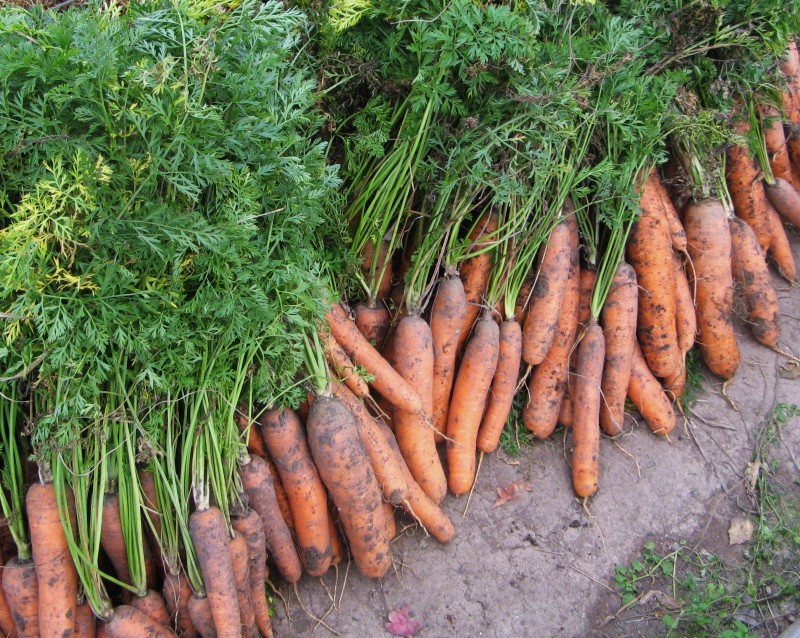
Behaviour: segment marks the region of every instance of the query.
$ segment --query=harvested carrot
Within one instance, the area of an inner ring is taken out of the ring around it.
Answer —
[[[499,350],[499,328],[488,312],[475,325],[472,337],[467,344],[454,385],[448,417],[447,436],[448,487],[453,494],[460,495],[469,491],[473,483],[475,475],[475,462],[477,435],[493,377],[496,369]]]
[[[653,433],[666,436],[674,429],[676,421],[672,404],[659,383],[648,367],[642,353],[641,349],[637,343],[634,349],[631,367],[631,373],[628,390],[628,396],[646,422]]]
[[[510,319],[502,322],[499,329],[499,347],[497,364],[486,406],[478,433],[477,444],[477,449],[486,453],[492,453],[497,449],[501,433],[510,413],[519,375],[522,347],[522,328],[516,320]]]
[[[134,596],[131,600],[130,605],[145,614],[155,622],[165,626],[170,626],[170,615],[163,596],[158,592],[149,588],[144,596]]]
[[[675,287],[676,309],[676,326],[678,341],[678,345],[684,359],[694,345],[697,326],[697,321],[692,292],[680,257],[677,253],[673,253],[673,263]],[[685,374],[685,366],[681,366],[684,376]]]
[[[105,630],[109,638],[140,638],[144,637],[153,638],[175,638],[175,633],[165,626],[154,621],[144,613],[129,605],[120,605],[114,609],[113,615],[105,624]]]
[[[555,337],[545,358],[532,372],[528,385],[529,399],[522,413],[522,420],[526,427],[538,438],[546,438],[552,434],[559,420],[559,413],[563,402],[569,399],[566,392],[569,378],[570,355],[574,344],[578,326],[579,282],[577,255],[570,263],[565,295],[563,299]]]
[[[153,472],[140,468],[137,473],[142,494],[142,505],[151,524],[152,528],[151,538],[157,540],[161,535],[161,517],[158,511],[158,503],[155,482]]]
[[[688,242],[688,252],[692,262],[696,294],[695,300],[698,329],[698,341],[704,361],[713,373],[725,379],[730,379],[736,371],[739,361],[739,352],[733,325],[733,282],[731,268],[731,241],[726,211],[719,200],[710,198],[688,204],[684,213],[684,221]]]
[[[240,613],[237,596],[237,591],[228,544],[228,532],[225,518],[221,510],[214,505],[205,510],[195,510],[189,517],[189,530],[202,576],[210,609],[217,635],[221,638],[233,638],[241,636],[240,625]]]
[[[605,347],[603,329],[592,320],[584,333],[579,345],[577,366],[573,385],[574,391],[573,398],[574,404],[581,407],[573,412],[572,438],[572,477],[574,490],[579,497],[586,497],[593,495],[598,490],[599,474],[599,450],[600,436],[599,417],[601,398],[600,386],[603,370]]]
[[[523,328],[523,346],[522,357],[525,362],[531,365],[537,365],[543,361],[555,337],[558,326],[559,316],[564,297],[571,264],[577,259],[578,241],[577,223],[569,208],[565,206],[566,219],[555,226],[541,255],[539,268],[527,316]]]
[[[800,194],[791,183],[783,179],[776,177],[773,184],[765,184],[765,189],[767,197],[778,214],[786,221],[794,225],[795,227],[800,228]]]
[[[88,602],[84,601],[77,606],[77,612],[76,616],[74,638],[95,638],[97,627],[97,620]]]
[[[256,626],[252,595],[249,577],[249,566],[248,543],[242,535],[235,532],[233,536],[228,543],[236,590],[236,594],[240,615],[240,635],[244,638],[259,638],[259,632]]]
[[[102,524],[100,538],[101,545],[113,566],[117,579],[131,585],[131,578],[128,561],[127,551],[121,524],[119,495],[116,491],[104,494],[102,514]]]
[[[36,638],[40,635],[39,628],[39,616],[38,591],[35,566],[33,560],[21,560],[15,557],[5,563],[2,569],[2,589],[11,618],[11,627],[1,629],[6,634],[10,634],[15,626],[18,638]]]
[[[392,280],[393,276],[392,267],[392,257],[389,250],[389,242],[385,240],[381,240],[376,255],[375,242],[371,239],[365,243],[362,253],[362,258],[361,271],[365,281],[372,282],[374,278],[370,275],[370,271],[374,268],[375,280],[378,284],[376,292],[379,299],[383,299],[389,296],[392,288]]]
[[[769,256],[773,259],[777,266],[779,271],[784,278],[793,283],[796,279],[797,273],[795,261],[790,242],[782,222],[777,212],[769,202],[766,202],[766,210],[770,225],[772,235],[768,251]]]
[[[777,346],[780,333],[779,326],[779,310],[776,292],[772,284],[766,261],[753,232],[742,220],[734,218],[729,220],[731,243],[732,274],[742,292],[748,312],[748,323],[755,339],[772,349]]]
[[[321,335],[326,356],[332,370],[338,378],[342,379],[353,392],[358,396],[363,398],[369,396],[369,387],[343,349],[329,332]]]
[[[422,401],[422,410],[416,413],[408,413],[399,408],[394,411],[393,418],[394,430],[398,445],[412,475],[426,493],[437,503],[443,499],[447,491],[447,480],[436,447],[432,420],[434,350],[430,326],[420,316],[408,315],[397,324],[395,338],[395,369],[410,385]]]
[[[792,166],[793,174],[796,176],[800,174],[800,125],[794,124],[788,124],[786,135],[787,150]]]
[[[199,634],[203,638],[217,638],[217,634],[210,608],[210,604],[207,596],[197,596],[193,594],[190,598],[188,605],[188,611],[191,622]]]
[[[78,575],[69,550],[65,531],[60,518],[55,489],[52,483],[44,483],[35,482],[29,487],[26,498],[26,507],[33,560],[36,567],[36,575],[39,603],[39,631],[42,636],[55,636],[67,638],[73,635],[77,609]]]
[[[602,400],[600,405],[599,422],[602,429],[608,436],[616,436],[623,432],[625,403],[630,377],[631,361],[636,340],[636,331],[638,307],[638,292],[636,274],[632,267],[622,260],[617,268],[610,290],[601,312],[601,319],[605,340],[605,360],[601,380]]]
[[[281,482],[280,476],[276,467],[266,450],[266,445],[264,445],[265,454],[262,458],[266,464],[271,474],[276,498],[283,519],[291,534],[292,538],[296,537],[292,512],[286,492]],[[251,453],[252,457],[257,455]],[[259,438],[261,436],[259,431]],[[298,411],[298,417],[300,416]]]
[[[687,367],[685,362],[683,362],[680,368],[671,376],[664,379],[662,386],[668,398],[672,400],[676,400],[684,395],[687,379]]]
[[[386,522],[387,534],[390,541],[396,536],[397,530],[396,522],[394,513],[395,509],[395,506],[385,500],[383,503],[384,515]]]
[[[391,319],[389,311],[382,302],[370,303],[362,303],[356,305],[354,309],[355,321],[356,326],[366,339],[380,352],[382,349],[389,331],[391,323]]]
[[[267,547],[272,559],[282,576],[290,583],[296,583],[302,575],[302,566],[288,527],[285,522],[276,498],[273,478],[264,459],[251,455],[248,459],[244,459],[239,466],[239,474],[250,505],[258,513],[262,520],[266,536]]]
[[[265,588],[265,584],[267,577],[267,565],[266,537],[261,519],[256,511],[248,508],[247,512],[233,517],[232,522],[233,528],[247,543],[249,564],[248,571],[248,584],[250,591],[250,595],[256,626],[264,637],[272,638],[272,631],[271,622]]]
[[[447,273],[439,285],[430,313],[430,324],[434,353],[432,396],[432,420],[439,440],[446,431],[448,413],[462,326],[466,312],[467,304],[462,282],[457,273]]]
[[[652,187],[658,195],[662,209],[663,214],[668,226],[671,243],[674,251],[682,252],[686,253],[686,234],[676,208],[672,201],[666,188],[660,178],[657,170],[654,166],[647,180],[652,180]]]
[[[517,321],[523,326],[527,315],[530,301],[532,297],[535,280],[535,273],[530,273],[524,280],[521,287],[515,304],[514,315]]]
[[[765,105],[761,107],[761,114],[764,122],[763,131],[764,140],[771,170],[775,178],[779,178],[796,188],[798,184],[795,184],[783,126],[778,110],[774,107]]]
[[[249,409],[244,405],[238,406],[235,418],[238,430],[245,437],[247,448],[249,453],[263,457],[267,457],[267,451],[257,427],[256,421],[250,418]]]
[[[13,616],[8,604],[3,588],[0,587],[0,632],[7,636],[15,636],[16,629]],[[2,545],[0,543],[0,568],[4,567],[5,563],[5,558]]]
[[[371,385],[395,406],[411,414],[415,414],[421,411],[423,406],[420,398],[414,390],[388,363],[363,336],[353,322],[348,318],[340,304],[334,304],[326,315],[333,336],[358,365],[363,366],[374,378]]]
[[[171,624],[182,638],[194,638],[199,635],[191,620],[188,607],[192,592],[189,580],[182,570],[176,573],[169,573],[165,576],[162,588],[162,592],[170,619]]]
[[[337,521],[338,517],[335,511],[335,507],[329,500],[329,528],[332,544],[332,553],[331,566],[336,566],[344,560],[345,554],[345,548],[340,535],[339,527]]]
[[[558,419],[558,423],[565,427],[572,427],[573,423],[573,406],[569,390],[564,393],[559,410]]]
[[[360,572],[369,578],[381,578],[391,566],[391,557],[380,489],[366,453],[360,441],[356,420],[341,401],[334,397],[318,396],[311,407],[307,425],[307,431],[310,450],[321,477],[336,507],[355,562]]]

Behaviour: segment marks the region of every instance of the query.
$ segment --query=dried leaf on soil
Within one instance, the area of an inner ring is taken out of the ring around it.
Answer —
[[[642,595],[639,601],[639,605],[644,605],[654,600],[663,607],[670,610],[676,610],[683,606],[681,602],[659,590],[650,590]]]
[[[730,545],[743,544],[750,541],[755,530],[753,522],[749,518],[743,517],[737,517],[732,519],[728,532]]]
[[[800,364],[795,361],[790,361],[784,365],[779,368],[778,373],[780,378],[789,379],[796,379],[800,378]]]
[[[510,501],[518,498],[525,492],[530,492],[534,490],[529,482],[522,480],[515,480],[502,487],[497,488],[498,496],[492,507],[498,507]]]
[[[387,631],[396,636],[414,636],[422,627],[422,623],[418,620],[413,618],[409,618],[409,608],[405,606],[389,612],[388,617],[388,621],[385,626]]]

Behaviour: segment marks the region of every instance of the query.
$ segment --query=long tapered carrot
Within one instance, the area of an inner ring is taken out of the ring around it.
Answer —
[[[511,410],[520,368],[522,348],[522,328],[516,320],[508,319],[500,324],[498,360],[489,395],[479,430],[476,444],[478,450],[487,453],[492,453],[497,449],[501,433],[505,425]]]
[[[603,431],[610,436],[618,436],[623,430],[625,401],[629,384],[631,365],[636,338],[636,328],[638,309],[638,291],[635,270],[623,260],[619,265],[601,313],[601,319],[605,340],[605,360],[601,380],[602,400],[600,406],[600,425]]]
[[[767,197],[774,208],[782,218],[800,229],[800,194],[792,184],[783,179],[776,177],[772,184],[765,184],[765,189]]]
[[[447,438],[448,487],[453,494],[460,495],[469,491],[474,481],[477,436],[492,379],[496,370],[499,351],[499,328],[488,312],[476,323],[472,336],[467,343],[454,385],[448,417]]]
[[[105,630],[109,638],[139,638],[143,637],[154,638],[174,638],[175,634],[171,629],[154,621],[143,612],[129,605],[120,605],[114,609],[113,617],[106,622]]]
[[[39,629],[42,636],[52,636],[60,638],[70,638],[73,634],[77,604],[78,584],[78,575],[69,550],[65,531],[60,518],[55,489],[52,483],[42,483],[36,482],[29,487],[26,497],[26,506],[33,559],[36,567],[36,574],[39,602]]]
[[[263,636],[271,638],[273,634],[269,612],[269,607],[266,596],[265,583],[267,576],[267,566],[266,537],[261,519],[255,510],[250,509],[246,512],[232,518],[232,526],[246,541],[248,548],[249,569],[248,574],[251,597],[256,626]]]
[[[660,178],[657,170],[654,166],[647,180],[652,180],[652,186],[658,196],[662,208],[662,212],[667,223],[672,246],[675,251],[682,252],[686,252],[686,234],[676,208],[672,201],[666,188]]]
[[[678,339],[678,345],[684,359],[694,345],[697,328],[697,322],[692,291],[680,256],[674,252],[673,258],[676,304],[676,327]]]
[[[467,303],[462,282],[457,273],[446,273],[438,287],[436,296],[432,305],[429,319],[433,344],[434,358],[432,394],[432,422],[438,434],[443,436],[446,431],[447,420],[453,381],[455,374],[459,340],[467,308]]]
[[[170,626],[170,615],[162,594],[149,588],[143,596],[133,596],[131,600],[130,605],[145,614],[155,622],[165,626]]]
[[[725,379],[730,379],[737,369],[740,357],[733,324],[733,281],[731,267],[731,243],[726,211],[719,200],[710,198],[688,204],[684,212],[684,223],[687,234],[689,255],[692,261],[696,294],[696,306],[698,330],[698,342],[704,362],[713,373]]]
[[[356,420],[341,401],[334,397],[318,396],[311,407],[307,423],[309,447],[321,477],[338,511],[340,520],[349,544],[352,555],[360,572],[369,578],[381,578],[391,566],[391,557],[380,489],[371,465],[359,437]]]
[[[577,259],[578,241],[577,224],[573,215],[568,215],[566,219],[555,226],[543,251],[531,300],[523,328],[523,360],[530,365],[537,365],[543,361],[555,337],[561,307],[566,291],[566,285],[569,275],[570,264]]]
[[[380,352],[382,349],[389,331],[391,323],[391,317],[389,311],[382,302],[368,303],[363,302],[356,305],[354,309],[355,321],[356,326],[365,338]]]
[[[436,449],[435,434],[431,418],[433,397],[434,350],[430,326],[420,316],[406,315],[396,327],[395,342],[395,368],[414,390],[422,401],[423,409],[416,413],[408,413],[399,408],[394,411],[393,418],[394,431],[399,447],[412,475],[426,493],[436,502],[441,502],[447,491],[447,480]]]
[[[790,242],[782,221],[773,206],[767,201],[765,206],[768,219],[770,223],[771,237],[768,249],[768,254],[777,266],[779,271],[784,278],[793,283],[797,277],[797,272],[796,265]]]
[[[732,275],[737,282],[746,304],[748,316],[748,323],[753,336],[761,343],[774,349],[777,345],[780,334],[778,301],[776,292],[773,286],[765,258],[752,231],[742,219],[729,219],[731,243]]]
[[[188,605],[188,612],[192,623],[202,638],[217,638],[217,633],[210,607],[210,603],[207,596],[198,596],[193,594],[190,598]]]
[[[559,415],[563,401],[568,399],[567,390],[570,360],[570,355],[574,344],[578,326],[578,311],[580,292],[577,253],[569,265],[568,277],[555,337],[545,358],[532,372],[528,385],[529,399],[522,413],[522,420],[526,427],[538,438],[546,438],[551,435],[559,421]]]
[[[326,356],[333,372],[338,378],[342,379],[355,394],[363,398],[369,396],[369,387],[360,374],[344,350],[333,337],[330,333],[325,333],[321,336]]]
[[[239,463],[239,474],[250,505],[261,516],[266,536],[267,546],[273,561],[281,574],[289,583],[296,583],[302,575],[302,565],[288,528],[279,507],[275,493],[273,478],[264,459],[251,455]]]
[[[77,611],[75,623],[75,638],[95,638],[97,627],[97,620],[88,601],[84,601],[77,606]]]
[[[283,519],[291,534],[292,539],[296,536],[292,512],[286,492],[281,482],[280,476],[274,463],[271,459],[259,431],[259,437],[262,441],[264,452],[263,456],[251,453],[251,456],[260,458],[265,462],[272,477],[272,483],[274,490],[277,503]],[[297,415],[300,416],[299,410]]]
[[[122,582],[130,584],[131,580],[127,553],[120,515],[119,493],[115,492],[109,492],[104,495],[102,513],[102,522],[100,538],[101,545],[112,564],[117,578]]]
[[[628,396],[646,422],[648,426],[653,433],[666,436],[674,429],[676,421],[672,404],[659,383],[650,370],[637,343],[634,349],[631,367],[631,373],[628,390]]]
[[[182,638],[194,638],[199,635],[189,616],[188,606],[192,593],[189,579],[181,569],[176,573],[167,573],[162,586],[162,592],[169,615],[171,625]]]
[[[280,477],[280,482],[285,491],[292,514],[296,536],[296,542],[305,571],[312,576],[321,576],[329,569],[331,554],[331,544],[328,527],[327,494],[312,459],[302,425],[296,413],[292,409],[274,408],[264,411],[259,420],[259,430]]]
[[[572,472],[573,488],[578,496],[587,497],[597,492],[599,481],[599,442],[600,436],[599,417],[601,398],[601,383],[605,350],[603,329],[595,322],[591,322],[584,334],[579,345],[577,366],[574,382],[573,404],[581,407],[573,412],[572,439]]]
[[[2,590],[5,595],[6,602],[19,638],[36,638],[40,635],[39,628],[39,615],[38,592],[35,565],[32,560],[21,560],[15,557],[5,563],[2,569]],[[11,633],[10,627],[4,632]]]
[[[422,410],[423,406],[420,398],[410,385],[391,366],[364,337],[352,321],[348,318],[340,304],[334,304],[326,315],[332,334],[337,341],[352,358],[356,364],[364,367],[374,378],[370,384],[396,407],[415,415]]]
[[[249,578],[249,566],[248,543],[242,535],[235,532],[233,536],[228,543],[236,590],[236,594],[240,615],[240,635],[244,638],[259,638],[259,633],[256,626],[252,595]]]
[[[641,217],[633,224],[627,243],[626,252],[628,261],[635,271],[639,289],[639,297],[637,323],[637,336],[648,364],[656,376],[666,377],[680,366],[681,356],[678,346],[675,318],[675,290],[672,257],[672,246],[666,221],[660,202],[659,194],[652,186],[652,180],[647,180],[640,198]]]
[[[240,625],[240,612],[237,596],[237,591],[228,544],[229,537],[225,518],[221,510],[214,505],[205,510],[195,510],[189,517],[189,530],[202,576],[210,609],[217,635],[221,638],[237,638],[241,636]]]

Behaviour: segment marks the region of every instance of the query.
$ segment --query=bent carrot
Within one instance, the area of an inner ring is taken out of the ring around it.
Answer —
[[[631,367],[631,373],[628,390],[628,397],[644,419],[651,431],[655,434],[667,436],[674,428],[676,421],[672,404],[659,383],[650,370],[637,343],[634,349]]]
[[[232,525],[236,532],[242,536],[247,543],[249,564],[248,579],[256,625],[261,634],[267,638],[272,638],[273,634],[265,588],[265,582],[267,578],[267,566],[266,537],[261,519],[255,510],[249,509],[246,513],[233,517]]]
[[[783,126],[778,110],[774,106],[765,105],[760,108],[762,120],[764,121],[763,130],[764,141],[768,155],[769,165],[775,178],[780,178],[795,187],[794,178]]]
[[[32,560],[21,560],[16,557],[8,561],[2,568],[2,590],[5,595],[6,604],[11,616],[11,626],[2,630],[6,634],[10,634],[15,626],[18,638],[36,638],[40,635],[39,628],[39,615],[38,592],[35,566]]]
[[[175,634],[168,628],[154,621],[144,613],[129,605],[120,605],[114,609],[113,615],[105,624],[105,630],[109,638],[141,638],[145,636],[149,638],[174,638]]]
[[[328,526],[327,494],[311,456],[304,431],[296,413],[289,409],[273,408],[264,412],[259,419],[259,430],[280,477],[280,482],[286,493],[294,524],[296,542],[304,568],[310,576],[320,576],[327,572],[331,557],[331,543]]]

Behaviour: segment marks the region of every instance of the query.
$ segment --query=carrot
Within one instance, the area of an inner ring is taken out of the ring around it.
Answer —
[[[580,342],[576,373],[574,381],[574,403],[581,408],[573,413],[572,440],[573,444],[572,459],[572,476],[574,490],[578,496],[587,497],[597,492],[599,477],[599,445],[600,439],[599,416],[601,399],[600,388],[603,370],[605,346],[603,330],[597,323],[591,321]]]
[[[800,168],[800,125],[794,124],[788,124],[786,131],[788,131],[786,135],[787,151],[789,155],[792,166],[793,173],[796,177]]]
[[[769,256],[774,260],[782,276],[790,282],[795,282],[797,275],[796,266],[790,243],[782,222],[777,212],[771,204],[767,201],[766,206],[766,211],[770,224],[772,236],[768,251]]]
[[[114,609],[113,615],[106,623],[105,631],[110,638],[140,638],[144,637],[151,638],[168,638],[176,636],[170,629],[154,621],[144,613],[130,605],[120,605]]]
[[[87,600],[77,606],[77,612],[75,622],[75,638],[95,638],[97,627],[97,620]]]
[[[353,322],[349,320],[340,304],[334,304],[326,315],[333,336],[358,365],[363,366],[374,379],[372,383],[373,387],[395,406],[411,414],[415,414],[421,411],[423,406],[420,398],[414,390],[388,363],[363,336]]]
[[[673,265],[675,286],[676,308],[676,326],[678,341],[678,345],[684,359],[694,345],[697,326],[696,315],[692,293],[683,265],[682,260],[677,253],[673,253]],[[682,366],[684,375],[686,366]]]
[[[778,110],[773,106],[761,106],[761,115],[764,122],[763,129],[764,140],[768,156],[770,167],[775,178],[780,178],[795,187],[794,178],[783,126]]]
[[[730,380],[739,364],[739,353],[732,320],[733,292],[733,282],[731,268],[731,243],[726,211],[719,200],[710,198],[688,204],[684,213],[684,220],[688,242],[688,252],[691,259],[695,278],[698,341],[704,361],[712,373]]]
[[[251,454],[253,456],[258,456],[266,463],[271,475],[277,503],[284,521],[290,532],[292,538],[296,537],[293,517],[287,494],[281,482],[280,476],[276,467],[266,450],[266,445],[264,445],[265,453],[263,457],[259,455]],[[299,411],[298,418],[300,418]],[[259,439],[261,437],[259,432]]]
[[[434,357],[432,395],[432,421],[437,433],[437,438],[441,439],[446,430],[451,391],[456,367],[456,360],[462,327],[466,313],[467,305],[463,285],[456,272],[448,272],[439,285],[436,296],[431,308],[430,319],[430,326],[433,343]]]
[[[499,350],[499,328],[489,313],[485,313],[481,320],[477,322],[471,338],[467,344],[454,385],[450,409],[448,414],[447,437],[448,487],[453,494],[459,495],[468,492],[473,484],[475,473],[475,458],[477,435],[493,376],[496,370]]]
[[[28,517],[30,540],[35,567],[39,602],[39,630],[41,635],[68,638],[73,635],[77,606],[78,578],[76,569],[69,551],[65,530],[60,518],[55,489],[52,483],[36,483],[31,484],[26,497],[26,510]]]
[[[533,371],[528,384],[529,399],[522,413],[522,420],[526,427],[538,438],[546,438],[552,434],[559,420],[559,414],[563,402],[570,400],[566,392],[568,381],[570,356],[575,340],[578,325],[579,281],[577,253],[568,266],[569,270],[555,337],[545,358]]]
[[[608,295],[601,312],[601,319],[605,340],[605,358],[601,383],[602,399],[599,416],[601,429],[609,436],[616,436],[623,432],[625,403],[630,377],[631,361],[636,340],[636,331],[638,307],[638,292],[636,274],[632,267],[622,260],[618,267]]]
[[[2,589],[10,615],[11,624],[7,628],[3,627],[2,631],[6,634],[11,634],[15,627],[18,638],[39,638],[39,612],[37,582],[35,566],[32,560],[21,560],[16,556],[4,564],[2,571]]]
[[[266,537],[267,548],[279,572],[290,583],[298,582],[302,574],[301,562],[277,501],[273,478],[264,459],[251,455],[239,464],[239,474],[250,505],[258,513],[262,520]]]
[[[312,405],[307,424],[309,447],[321,477],[336,507],[355,562],[360,572],[369,578],[380,578],[386,573],[391,565],[389,542],[379,486],[358,435],[358,428],[355,419],[342,402],[334,397],[318,396]]]
[[[522,343],[522,329],[519,323],[513,319],[506,319],[499,327],[499,347],[497,364],[489,395],[478,433],[477,444],[477,449],[486,453],[492,453],[497,449],[501,433],[510,413],[518,379],[521,359]]]
[[[426,495],[413,478],[403,460],[391,430],[380,420],[376,418],[376,424],[402,471],[407,485],[406,497],[402,504],[405,510],[422,525],[424,529],[442,543],[448,543],[455,535],[455,530],[450,520],[437,504]]]
[[[119,496],[117,492],[107,492],[104,496],[102,512],[102,522],[100,538],[101,546],[111,562],[118,580],[127,584],[131,583],[127,552],[121,524]],[[125,600],[129,598],[126,591]]]
[[[459,275],[463,286],[466,305],[458,337],[457,351],[460,352],[478,317],[491,274],[492,264],[492,255],[490,250],[484,250],[484,252],[464,260],[459,266]],[[488,246],[491,235],[496,232],[498,225],[497,215],[492,212],[487,212],[482,215],[470,233],[468,238],[472,241],[471,250],[476,251]]]
[[[537,365],[543,361],[556,335],[561,307],[566,291],[566,284],[569,277],[570,264],[577,259],[578,241],[577,224],[573,215],[569,215],[566,219],[555,226],[540,258],[540,263],[532,298],[523,328],[523,344],[522,357],[525,362],[531,365]]]
[[[280,482],[286,493],[293,519],[297,545],[304,568],[310,576],[321,576],[328,570],[331,554],[331,544],[328,527],[327,495],[311,456],[301,422],[293,410],[273,408],[264,412],[259,419],[259,430],[280,477]]]
[[[368,456],[384,497],[389,503],[400,505],[406,497],[407,483],[400,463],[394,455],[392,448],[388,446],[378,424],[361,401],[345,387],[340,384],[331,383],[333,394],[344,403],[356,420],[360,439]]]
[[[210,608],[210,603],[207,596],[197,596],[193,594],[189,599],[188,608],[189,617],[194,627],[202,638],[217,638],[217,634]]]
[[[256,422],[250,418],[249,408],[241,404],[237,409],[235,418],[238,430],[243,436],[246,434],[246,439],[247,449],[249,453],[264,457],[268,454],[260,433],[258,431]]]
[[[672,201],[666,188],[660,178],[657,169],[654,167],[648,177],[652,182],[652,187],[657,194],[660,201],[662,212],[667,223],[671,242],[673,250],[685,253],[687,240],[685,231],[675,206]]]
[[[672,400],[676,400],[684,395],[687,378],[687,369],[686,364],[684,361],[680,368],[671,376],[664,379],[662,386],[668,398]]]
[[[371,303],[358,303],[354,308],[355,320],[355,324],[364,337],[379,351],[381,351],[387,337],[391,323],[390,313],[384,304],[379,302]]]
[[[248,577],[253,610],[257,627],[261,634],[269,638],[273,636],[268,603],[266,598],[265,583],[267,577],[266,558],[266,538],[262,521],[255,510],[249,509],[246,514],[232,517],[232,525],[236,532],[242,536],[247,543],[249,564]]]
[[[233,536],[228,543],[236,590],[236,594],[240,615],[240,635],[244,638],[259,638],[259,633],[256,626],[252,595],[249,578],[249,566],[248,543],[242,535],[235,532]]]
[[[10,609],[4,592],[4,588],[0,587],[0,633],[6,636],[16,638],[16,629],[14,619]],[[0,568],[3,568],[5,564],[5,559],[2,542],[0,544]]]
[[[780,332],[778,323],[779,319],[779,309],[776,291],[772,285],[766,261],[753,232],[741,219],[729,219],[731,243],[732,274],[742,292],[747,309],[750,329],[757,341],[774,349],[777,345]]]
[[[675,313],[676,304],[671,242],[665,217],[663,213],[658,192],[652,186],[652,180],[647,180],[640,198],[641,217],[632,225],[626,248],[628,261],[635,271],[639,289],[637,324],[637,336],[648,364],[656,376],[666,377],[680,366],[681,358],[678,346]]]
[[[182,638],[194,638],[199,635],[191,620],[188,607],[192,592],[189,580],[182,570],[176,573],[169,573],[165,576],[162,588],[162,592],[171,622],[171,624]]]
[[[220,638],[241,636],[240,625],[240,612],[237,596],[237,589],[228,544],[228,530],[224,515],[220,509],[214,505],[205,510],[195,510],[189,517],[189,531],[195,550],[216,632]]]
[[[437,451],[431,419],[432,410],[434,354],[431,327],[419,316],[407,315],[396,326],[395,347],[396,370],[409,384],[421,399],[423,408],[419,413],[408,413],[399,408],[394,411],[393,418],[394,430],[398,445],[412,475],[426,493],[437,503],[443,499],[447,491],[447,480]]]
[[[377,290],[377,298],[383,299],[390,295],[392,287],[392,257],[389,252],[389,242],[385,240],[381,240],[376,255],[375,248],[375,242],[370,238],[365,244],[362,253],[362,258],[361,271],[365,281],[371,282],[373,278],[370,274],[374,262],[375,266],[374,273],[379,283]]]
[[[517,321],[523,326],[527,315],[530,301],[532,297],[535,280],[535,273],[530,273],[524,280],[521,287],[515,304],[514,315]]]
[[[165,626],[170,626],[170,615],[163,597],[160,593],[149,588],[144,596],[134,596],[131,601],[130,606],[135,608],[145,614],[155,622]]]
[[[137,472],[142,493],[142,505],[152,526],[152,532],[151,536],[157,541],[161,536],[161,517],[158,511],[158,503],[154,478],[152,471],[146,470],[140,468]]]
[[[559,410],[558,419],[557,423],[565,427],[572,427],[573,423],[573,407],[570,392],[566,391],[564,394]]]
[[[394,514],[395,506],[385,500],[383,503],[384,515],[386,522],[387,534],[390,541],[396,536],[397,530],[396,522]]]
[[[762,250],[766,251],[770,244],[772,235],[768,216],[764,214],[767,201],[763,186],[762,177],[757,161],[750,153],[746,146],[734,145],[728,149],[725,167],[726,173],[726,180],[736,215],[745,220],[755,232]],[[750,131],[749,125],[745,120],[740,120],[733,125],[737,133],[745,135]]]
[[[800,194],[790,182],[780,178],[775,177],[773,184],[765,184],[765,189],[768,200],[783,219],[800,229]]]
[[[369,395],[369,388],[366,382],[361,376],[343,349],[329,333],[321,335],[326,356],[329,363],[336,376],[344,381],[351,390],[358,396],[363,398]]]
[[[659,383],[648,367],[637,342],[634,349],[631,367],[631,374],[628,389],[628,396],[646,422],[653,433],[666,436],[674,429],[676,421],[672,404]]]
[[[329,500],[329,528],[332,544],[332,554],[331,565],[336,566],[344,560],[345,552],[344,544],[341,539],[334,505]]]

